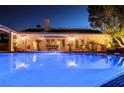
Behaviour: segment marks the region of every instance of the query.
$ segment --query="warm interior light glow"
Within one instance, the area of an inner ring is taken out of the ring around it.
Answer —
[[[41,37],[40,40],[44,40],[44,37]]]
[[[28,37],[21,37],[21,40],[24,41],[26,41],[24,40]]]
[[[69,41],[74,41],[75,39],[75,37],[69,37]]]
[[[60,41],[57,41],[56,44],[59,45],[60,45]]]
[[[68,44],[74,44],[75,40],[75,37],[69,37],[68,40]]]

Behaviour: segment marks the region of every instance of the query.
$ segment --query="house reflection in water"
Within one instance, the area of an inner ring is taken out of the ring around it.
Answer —
[[[102,54],[101,55],[95,54],[84,54],[78,53],[80,54],[76,53],[78,54],[72,53],[21,53],[17,54],[19,53],[13,53],[15,54],[11,54],[11,71],[17,70],[20,69],[30,69],[34,67],[39,69],[43,68],[48,69],[49,67],[52,68],[65,68],[69,69],[71,68],[88,69],[103,69],[108,68],[110,69],[116,67],[116,68],[120,67],[124,67],[124,57],[114,56],[110,56]]]
[[[36,62],[37,56],[36,54],[31,55],[29,54],[30,55],[24,54],[23,55],[17,54],[18,55],[14,54],[16,55],[11,54],[11,71],[17,70],[23,68],[21,69],[25,69],[28,68],[31,64]]]
[[[76,61],[72,60],[73,61],[68,61],[67,66],[70,67],[77,67],[78,65],[77,66]]]

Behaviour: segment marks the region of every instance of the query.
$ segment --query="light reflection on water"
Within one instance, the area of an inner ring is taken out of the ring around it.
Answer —
[[[32,65],[35,65],[35,68],[39,67],[48,68],[55,68],[53,69],[62,68],[67,68],[84,69],[104,69],[117,68],[124,67],[124,57],[117,56],[113,56],[102,54],[93,54],[77,53],[15,53],[11,54],[11,71],[21,69],[19,68],[28,69],[26,68],[32,69],[34,66]]]

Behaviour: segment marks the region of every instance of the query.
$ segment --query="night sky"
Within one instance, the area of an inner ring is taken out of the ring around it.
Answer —
[[[67,5],[61,5],[55,6],[53,5],[49,6],[43,5],[37,6],[39,5],[31,6],[25,6],[21,5],[23,6],[0,6],[0,24],[1,24],[16,30],[22,30],[28,28],[32,28],[37,27],[35,26],[39,24],[43,27],[44,20],[45,18],[49,18],[50,20],[50,27],[55,28],[89,28],[88,17],[87,6],[81,5],[82,6],[76,5],[71,6]]]

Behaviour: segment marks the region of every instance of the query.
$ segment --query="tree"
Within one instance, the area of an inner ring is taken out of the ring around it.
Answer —
[[[111,5],[102,5],[100,6],[96,5],[94,6],[88,6],[89,18],[90,25],[93,29],[102,31],[105,34],[109,35],[114,39],[116,40],[119,46],[124,47],[124,45],[121,43],[124,41],[122,37],[124,34],[124,6],[120,5],[120,6],[115,5],[117,6]],[[121,42],[120,40],[121,38]]]
[[[36,25],[37,28],[41,28],[41,25],[37,24],[39,25]]]

